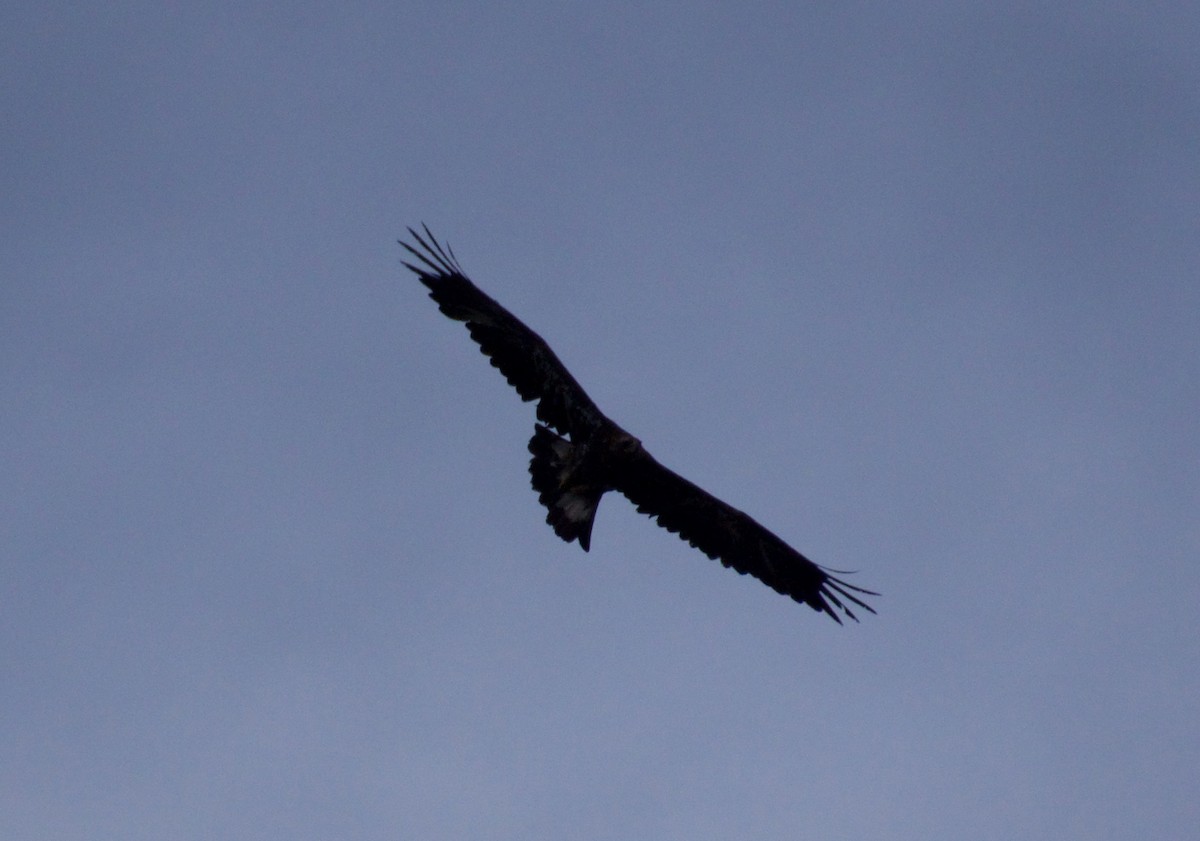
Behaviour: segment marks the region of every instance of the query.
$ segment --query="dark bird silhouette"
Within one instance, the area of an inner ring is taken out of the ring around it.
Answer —
[[[403,264],[415,273],[445,316],[465,323],[473,340],[525,401],[536,401],[537,424],[529,444],[531,484],[548,511],[547,522],[565,542],[577,541],[587,552],[598,503],[607,491],[616,490],[661,525],[724,566],[755,577],[778,592],[842,622],[834,607],[857,622],[852,605],[875,613],[859,596],[878,595],[832,576],[746,514],[725,503],[657,462],[636,438],[603,414],[542,338],[484,292],[467,277],[450,248],[439,243],[424,226],[424,236],[409,228],[416,245],[400,243],[418,262]]]

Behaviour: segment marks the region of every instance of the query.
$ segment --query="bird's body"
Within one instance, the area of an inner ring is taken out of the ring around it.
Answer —
[[[875,612],[855,594],[876,595],[834,577],[746,515],[658,463],[635,438],[602,413],[541,337],[474,285],[460,267],[452,252],[437,242],[425,228],[425,237],[410,229],[417,245],[401,243],[421,264],[406,264],[430,291],[430,296],[446,316],[465,323],[472,337],[524,400],[536,401],[538,422],[529,444],[531,484],[548,511],[547,522],[566,542],[577,541],[587,552],[597,507],[603,494],[613,489],[628,498],[638,509],[709,556],[743,574],[752,575],[779,592],[841,621],[834,608],[856,620],[851,604]]]

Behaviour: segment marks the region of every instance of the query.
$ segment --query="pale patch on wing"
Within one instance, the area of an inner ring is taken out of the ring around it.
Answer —
[[[567,461],[572,454],[573,444],[564,438],[557,438],[553,440],[551,445],[556,456],[563,461]]]

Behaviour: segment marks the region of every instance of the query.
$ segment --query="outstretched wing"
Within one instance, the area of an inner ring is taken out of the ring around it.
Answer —
[[[565,435],[579,436],[582,431],[596,428],[605,418],[542,338],[471,282],[460,267],[451,249],[438,243],[424,225],[424,237],[409,227],[416,246],[400,241],[401,245],[418,260],[419,264],[404,263],[430,291],[430,296],[448,318],[465,322],[472,338],[525,401],[537,401],[537,418]]]
[[[834,607],[857,622],[853,606],[876,612],[857,596],[878,594],[846,583],[811,561],[746,514],[725,503],[662,465],[643,450],[627,459],[621,459],[614,472],[613,482],[617,490],[633,502],[638,511],[655,518],[659,525],[676,534],[709,557],[742,574],[752,575],[778,592],[842,622]]]

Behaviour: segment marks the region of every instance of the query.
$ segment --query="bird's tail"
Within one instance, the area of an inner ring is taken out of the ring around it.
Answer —
[[[564,541],[577,540],[585,551],[589,550],[592,527],[600,499],[607,488],[589,483],[576,470],[581,460],[577,445],[558,435],[543,425],[537,424],[528,446],[532,456],[529,467],[533,489],[538,492],[540,502],[548,509],[547,522]]]

